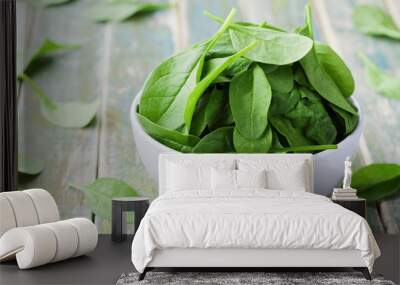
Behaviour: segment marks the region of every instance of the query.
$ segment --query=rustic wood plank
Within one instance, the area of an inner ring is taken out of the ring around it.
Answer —
[[[80,185],[92,181],[96,178],[97,143],[98,131],[95,123],[84,129],[66,129],[55,126],[46,121],[40,114],[38,100],[29,88],[23,87],[20,92],[19,113],[19,133],[20,151],[28,155],[28,159],[45,161],[45,169],[39,176],[31,178],[23,177],[19,181],[19,189],[39,187],[47,189],[54,197],[59,207],[62,219],[80,216],[90,217],[90,211],[83,203],[83,195],[76,190],[69,187],[71,183]],[[83,1],[76,1],[68,5],[46,9],[29,1],[24,1],[29,10],[35,17],[35,21],[30,23],[32,41],[25,42],[24,63],[28,60],[27,54],[32,54],[45,38],[49,38],[65,43],[81,44],[82,48],[77,51],[63,55],[59,55],[55,61],[34,78],[49,97],[59,102],[74,101],[90,101],[97,96],[102,79],[97,71],[102,69],[98,63],[102,53],[103,34],[102,29],[88,21],[85,13],[93,2]]]
[[[105,52],[104,57],[107,67],[103,72],[103,80],[101,86],[103,101],[99,146],[98,169],[98,177],[116,177],[126,181],[143,195],[153,198],[157,197],[157,188],[154,181],[148,174],[143,166],[133,140],[129,112],[132,101],[137,93],[141,88],[148,74],[163,60],[174,52],[175,46],[173,33],[171,29],[171,21],[167,18],[175,16],[175,9],[141,17],[121,23],[105,25]],[[109,232],[109,221],[103,221],[99,223],[101,232]]]
[[[370,88],[365,81],[363,66],[357,58],[355,54],[359,50],[364,52],[369,56],[382,68],[390,72],[394,72],[396,63],[400,55],[400,50],[394,46],[397,44],[387,39],[370,37],[362,34],[353,27],[352,20],[352,14],[355,4],[353,1],[340,1],[340,3],[334,3],[327,1],[313,1],[313,6],[317,12],[319,24],[323,27],[323,33],[326,39],[344,58],[353,72],[356,83],[356,89],[355,96],[362,105],[364,112],[365,124],[364,135],[360,143],[360,147],[364,164],[369,164],[373,162],[392,162],[399,163],[400,157],[398,150],[398,142],[400,138],[400,133],[397,131],[400,126],[400,102],[382,97],[374,93]],[[385,215],[382,219],[386,229],[395,223],[392,215],[398,215],[394,212],[387,217],[388,207],[383,206],[384,211],[380,211],[381,215]],[[358,4],[365,3],[379,5],[383,6],[383,1],[378,1],[367,0],[363,1],[357,1]]]

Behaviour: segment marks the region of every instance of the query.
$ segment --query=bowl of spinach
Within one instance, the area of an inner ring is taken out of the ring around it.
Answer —
[[[157,179],[158,154],[168,152],[197,153],[296,153],[309,152],[314,153],[315,169],[315,191],[322,194],[329,194],[342,176],[343,162],[346,156],[351,156],[356,151],[362,131],[362,115],[358,104],[352,96],[354,89],[354,82],[351,72],[337,53],[328,45],[313,40],[310,6],[306,6],[306,24],[291,33],[266,23],[233,22],[234,9],[225,20],[206,12],[211,19],[221,24],[220,28],[210,39],[194,45],[168,58],[152,71],[140,92],[136,96],[131,108],[131,120],[136,146],[146,169]]]

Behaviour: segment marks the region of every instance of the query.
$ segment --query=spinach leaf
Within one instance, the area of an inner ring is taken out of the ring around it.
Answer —
[[[336,129],[329,115],[320,99],[314,94],[312,92],[305,89],[299,89],[303,97],[298,103],[295,108],[286,114],[285,117],[289,119],[294,127],[303,131],[305,135],[308,139],[316,142],[319,144],[330,144],[335,141],[337,133]]]
[[[43,116],[45,118],[50,122],[58,126],[66,128],[82,128],[88,125],[93,119],[96,115],[101,103],[100,98],[88,103],[76,102],[57,103],[55,102],[45,95],[44,91],[40,87],[40,86],[25,74],[21,74],[18,79],[28,84],[35,94],[39,97],[40,101],[40,109]]]
[[[309,81],[315,90],[326,100],[340,108],[349,112],[352,114],[357,115],[357,110],[347,99],[342,93],[333,80],[328,74],[325,70],[320,63],[316,54],[315,49],[312,49],[305,57],[300,60],[300,63],[303,68],[306,75]]]
[[[375,164],[371,164],[367,166],[361,168],[354,172],[352,176],[352,187],[361,191],[366,189],[373,185],[376,185],[385,181],[387,181],[400,176],[400,165],[392,163],[377,163]]]
[[[248,139],[242,135],[240,133],[236,127],[235,128],[233,134],[233,142],[235,149],[237,153],[267,153],[269,150],[272,144],[272,133],[271,128],[267,127],[263,134],[262,134],[260,138],[256,139]]]
[[[375,185],[373,185],[367,188],[362,191],[358,191],[357,195],[368,200],[368,202],[373,202],[378,201],[391,196],[398,193],[400,190],[400,176],[398,176],[394,178],[389,180],[384,181]]]
[[[257,44],[255,41],[242,50],[229,57],[219,66],[211,72],[204,78],[199,82],[190,94],[185,107],[184,116],[185,124],[187,129],[190,129],[191,122],[196,105],[198,101],[204,92],[209,86],[227,67],[238,59],[250,50],[254,48]]]
[[[336,113],[341,119],[343,121],[344,131],[344,136],[346,136],[350,134],[356,127],[357,126],[359,121],[359,117],[358,115],[354,115],[335,106],[331,104],[330,105],[330,106]]]
[[[400,28],[396,24],[390,15],[378,6],[370,5],[357,5],[353,13],[353,23],[355,27],[359,29],[363,33],[368,35],[379,36],[383,36],[398,40],[400,40]]]
[[[30,159],[28,155],[24,153],[19,150],[18,153],[18,173],[23,173],[21,174],[36,176],[34,175],[39,175],[43,170],[45,165],[44,164],[43,160],[38,160]]]
[[[270,64],[282,65],[291,63],[296,61],[303,57],[312,47],[312,41],[307,38],[297,34],[288,33],[278,28],[269,25],[265,23],[261,25],[255,25],[251,23],[235,23],[230,26],[230,32],[232,45],[237,51],[247,46],[249,42],[258,41],[261,43],[252,51],[245,55],[246,57],[254,61]],[[207,12],[204,14],[217,22],[221,23],[222,19]]]
[[[358,55],[365,67],[365,74],[368,85],[375,91],[379,94],[386,97],[394,99],[400,100],[400,76],[394,77],[387,74],[380,69],[363,53],[359,52]]]
[[[279,66],[279,65],[266,64],[262,63],[258,63],[258,64],[263,70],[265,74],[268,74],[276,70]]]
[[[314,89],[326,100],[344,110],[356,115],[357,111],[353,105],[349,102],[338,87],[333,79],[329,75],[324,68],[320,62],[317,55],[316,48],[314,43],[312,49],[299,61],[306,75],[308,80],[311,84]],[[312,32],[312,21],[311,8],[308,4],[306,7],[306,23],[305,27],[300,32],[311,38],[313,37]]]
[[[94,182],[90,184],[81,186],[70,185],[74,188],[79,190],[83,192],[85,196],[85,202],[96,216],[100,217],[104,219],[110,219],[112,210],[112,198],[121,197],[135,197],[139,196],[138,192],[128,184],[120,179],[104,177],[105,178],[99,178]]]
[[[214,46],[210,49],[207,55],[208,58],[221,58],[230,56],[237,52],[236,51],[236,50],[233,46],[231,40],[229,31],[227,29],[221,36]],[[220,23],[223,23],[223,19],[222,22]]]
[[[252,63],[252,61],[248,59],[244,58],[240,58],[234,62],[225,69],[221,74],[221,75],[229,77],[232,77],[245,71],[249,68]],[[208,74],[222,64],[226,59],[227,58],[213,58],[205,62],[205,72],[206,76]]]
[[[257,139],[263,134],[268,123],[267,117],[271,99],[271,87],[263,71],[259,66],[255,65],[254,68],[236,76],[232,80],[229,90],[229,102],[237,129],[242,135],[249,139]]]
[[[203,137],[193,149],[193,153],[215,153],[234,152],[233,138],[233,127],[222,127],[210,133]]]
[[[371,202],[381,200],[399,192],[400,190],[400,164],[382,163],[377,163],[366,166],[358,170],[353,174],[352,179],[352,187],[358,190],[358,196],[365,198]]]
[[[23,73],[28,76],[31,77],[36,73],[40,71],[47,65],[51,62],[52,58],[51,57],[58,53],[61,53],[66,51],[75,50],[81,47],[78,45],[70,45],[58,43],[50,39],[46,39],[41,45],[34,53],[24,68]]]
[[[168,146],[178,151],[182,151],[194,146],[199,142],[199,138],[195,136],[182,134],[174,130],[170,130],[151,121],[145,117],[139,114],[137,114],[140,122],[146,132],[151,136],[157,140],[161,141]]]
[[[190,117],[190,121],[186,125],[185,133],[188,133],[190,129],[190,124],[198,99],[191,98],[193,93],[198,92],[198,98],[213,80],[223,71],[223,69],[218,72],[213,71],[211,77],[208,76],[198,83],[201,75],[204,61],[207,53],[218,40],[223,33],[228,27],[236,10],[232,10],[224,23],[208,44],[189,49],[181,53],[166,60],[154,70],[146,81],[140,103],[140,114],[146,117],[156,123],[170,129],[178,129],[184,125],[187,106],[192,106]],[[204,84],[206,80],[209,84]],[[199,91],[199,86],[203,87]]]
[[[89,13],[89,17],[93,20],[99,22],[119,22],[127,20],[132,17],[139,14],[145,14],[167,9],[171,7],[171,4],[167,3],[141,3],[136,1],[126,0],[121,0],[117,1],[104,1],[97,5],[92,8]]]
[[[218,121],[220,114],[227,102],[227,99],[223,91],[216,88],[214,88],[211,92],[209,96],[209,97],[205,111],[205,119],[209,127],[212,128],[218,123]]]
[[[308,80],[300,64],[296,63],[295,62],[293,69],[293,76],[294,80],[298,85],[306,87],[310,89],[313,89]]]
[[[320,43],[315,43],[315,49],[317,57],[319,61],[325,70],[335,83],[345,97],[350,97],[354,91],[355,85],[353,77],[349,69],[344,62],[340,57],[332,48],[327,45]]]
[[[268,82],[269,80],[272,90],[278,91],[276,92],[286,93],[290,92],[293,88],[294,84],[294,79],[291,66],[287,65],[282,65],[284,66],[279,66],[278,68],[271,72],[267,74]]]
[[[299,60],[307,54],[312,47],[312,41],[306,37],[297,34],[285,33],[258,27],[246,26],[237,27],[229,29],[233,46],[238,50],[243,48],[250,42],[257,40],[259,43],[255,49],[246,54],[246,57],[254,61],[270,64],[281,65],[289,64]]]
[[[268,118],[271,124],[277,131],[279,133],[286,139],[290,146],[302,146],[313,145],[313,142],[303,135],[302,130],[294,127],[289,119],[285,118],[282,116],[272,116]]]
[[[271,105],[269,111],[269,115],[274,116],[284,115],[285,114],[294,109],[295,107],[298,103],[301,97],[301,95],[297,88],[292,90],[293,91],[288,94],[289,93],[282,93],[274,91],[272,93],[272,98]]]
[[[196,108],[197,109],[193,117],[191,128],[189,133],[198,137],[200,137],[202,133],[203,133],[207,126],[207,122],[205,114],[209,98],[209,94],[204,94],[206,95],[203,95],[198,104]],[[205,92],[208,93],[210,92]]]

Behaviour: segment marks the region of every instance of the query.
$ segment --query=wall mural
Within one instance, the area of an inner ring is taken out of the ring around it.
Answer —
[[[309,7],[306,0],[268,1],[257,0],[245,1],[178,0],[174,3],[158,2],[139,4],[82,0],[21,1],[17,2],[18,32],[17,36],[19,137],[19,189],[44,188],[55,197],[63,218],[95,215],[100,232],[110,232],[111,198],[116,197],[145,195],[153,199],[157,196],[157,154],[168,151],[207,153],[222,152],[257,153],[316,152],[315,189],[320,194],[329,195],[342,181],[345,158],[351,156],[353,160],[352,187],[358,189],[358,195],[368,201],[368,221],[375,232],[400,233],[400,154],[397,147],[400,136],[400,80],[392,75],[399,70],[396,59],[400,57],[400,31],[390,15],[396,9],[379,1],[340,1],[340,5],[329,1],[313,1]],[[275,46],[265,40],[270,37],[271,29],[279,32]],[[385,23],[371,23],[372,14],[386,19]],[[235,21],[247,21],[255,24],[240,24]]]

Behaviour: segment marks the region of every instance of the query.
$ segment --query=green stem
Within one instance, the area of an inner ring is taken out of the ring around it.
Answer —
[[[189,96],[186,106],[184,114],[184,119],[187,130],[190,130],[191,123],[193,115],[197,102],[204,92],[208,87],[228,66],[234,62],[239,58],[252,49],[258,44],[256,40],[249,45],[226,59],[223,63],[213,70],[204,78],[198,83]]]
[[[222,25],[220,28],[211,39],[208,43],[199,61],[199,65],[196,76],[196,81],[198,82],[200,81],[203,69],[205,58],[210,50],[214,47],[216,43],[221,37],[226,30],[231,24],[234,16],[236,13],[236,9],[233,8],[225,20],[226,21],[222,20]]]
[[[269,151],[276,153],[296,152],[311,151],[316,151],[332,149],[337,149],[337,145],[312,145],[308,146],[297,146],[281,148],[273,148]]]

